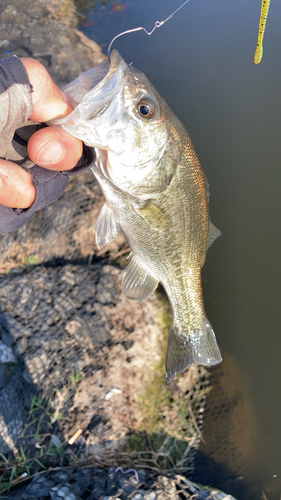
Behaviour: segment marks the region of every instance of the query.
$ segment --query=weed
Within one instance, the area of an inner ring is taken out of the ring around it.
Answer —
[[[34,457],[32,458],[28,457],[21,446],[19,451],[15,455],[13,459],[9,459],[2,454],[0,454],[0,470],[2,474],[0,476],[0,494],[6,491],[9,492],[12,486],[17,483],[24,478],[31,475],[35,471],[44,468],[46,468],[38,458]]]
[[[10,491],[11,487],[23,479],[47,468],[50,461],[54,456],[64,457],[66,448],[66,443],[59,440],[55,433],[55,424],[63,418],[62,410],[65,403],[71,390],[77,387],[82,377],[83,376],[78,372],[71,375],[71,381],[69,386],[64,386],[61,390],[54,389],[52,398],[43,397],[39,395],[33,395],[31,399],[30,406],[27,417],[27,422],[22,434],[22,439],[33,439],[34,447],[28,454],[21,445],[19,450],[16,451],[13,457],[0,454],[0,494],[6,491]],[[28,435],[28,431],[33,433]]]
[[[70,378],[72,385],[76,385],[80,382],[82,378],[82,374],[80,372],[76,372],[72,374],[71,374]]]
[[[0,272],[3,273],[7,274],[12,271],[16,269],[19,269],[27,267],[30,265],[36,265],[38,262],[38,258],[36,255],[32,255],[28,256],[24,255],[25,256],[22,256],[19,262],[15,261],[8,261],[4,264],[2,266],[0,269]]]

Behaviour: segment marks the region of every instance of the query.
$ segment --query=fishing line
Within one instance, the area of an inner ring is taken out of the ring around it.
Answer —
[[[154,26],[152,30],[149,32],[143,27],[139,27],[125,31],[119,34],[113,38],[109,45],[108,50],[108,58],[110,61],[110,56],[111,48],[115,40],[123,35],[142,30],[148,35],[150,36],[156,29],[160,27],[168,21],[183,7],[190,1],[186,0],[183,4],[176,9],[168,18],[160,22],[156,21]]]

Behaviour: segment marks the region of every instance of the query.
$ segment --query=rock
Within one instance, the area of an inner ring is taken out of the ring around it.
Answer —
[[[107,494],[110,495],[115,495],[117,491],[117,487],[116,483],[117,475],[114,468],[110,468],[108,472],[107,485]]]
[[[9,376],[9,372],[6,366],[4,365],[0,365],[0,389],[2,389],[6,384]]]
[[[79,495],[83,493],[84,493],[86,487],[87,489],[92,480],[92,472],[90,469],[84,468],[80,468],[76,474],[75,475],[75,479],[76,483],[79,487],[81,491],[80,491]]]
[[[0,363],[15,363],[16,361],[16,359],[13,353],[11,348],[4,344],[4,343],[0,341]]]
[[[146,493],[143,497],[143,500],[154,500],[158,497],[157,496],[155,492],[148,492],[150,493]]]
[[[94,483],[94,487],[92,491],[94,499],[95,498],[102,498],[102,497],[106,492],[107,473],[100,473],[95,479]]]
[[[105,496],[104,495],[103,500],[122,500],[121,498],[114,496]]]
[[[32,479],[31,483],[27,486],[25,495],[29,495],[30,496],[25,498],[34,498],[43,499],[47,496],[49,495],[49,490],[53,487],[54,483],[48,479],[42,476],[40,476]]]
[[[118,483],[120,487],[125,493],[129,495],[130,494],[135,490],[138,483],[135,478],[131,478],[129,479],[122,477],[118,479]]]
[[[25,412],[14,386],[13,379],[0,391],[0,453],[4,454],[10,451],[14,451],[16,447],[26,420]]]
[[[68,485],[59,484],[52,488],[49,492],[50,495],[52,500],[77,500],[77,498]]]
[[[144,481],[146,480],[148,476],[147,472],[143,469],[140,469],[136,472],[138,472],[138,476],[140,481]]]

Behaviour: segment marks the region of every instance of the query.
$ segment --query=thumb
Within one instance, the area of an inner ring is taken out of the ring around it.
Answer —
[[[37,61],[31,58],[21,58],[23,65],[24,65],[33,89],[32,96],[33,110],[29,118],[32,120],[40,122],[45,122],[55,118],[67,116],[74,108],[72,99],[66,94],[59,89],[52,79],[45,67]]]

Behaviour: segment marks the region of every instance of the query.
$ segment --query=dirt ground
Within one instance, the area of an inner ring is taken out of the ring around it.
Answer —
[[[15,54],[20,57],[26,57],[31,56],[39,60],[46,66],[53,79],[60,87],[70,82],[80,73],[99,63],[105,58],[99,46],[93,41],[84,36],[76,27],[79,18],[72,1],[54,0],[49,1],[43,0],[26,0],[22,2],[15,0],[2,0],[0,7],[0,57]]]

